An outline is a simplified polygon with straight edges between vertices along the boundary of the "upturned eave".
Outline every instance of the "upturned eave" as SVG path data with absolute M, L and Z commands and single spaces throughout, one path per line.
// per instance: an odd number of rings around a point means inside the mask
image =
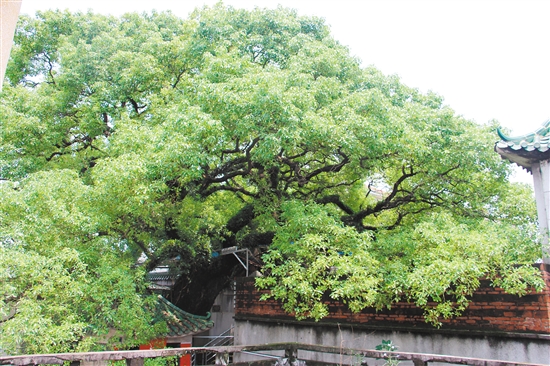
M 504 159 L 516 164 L 531 173 L 533 164 L 541 161 L 550 159 L 550 119 L 538 129 L 532 133 L 520 136 L 512 137 L 506 136 L 500 129 L 496 131 L 501 139 L 495 145 L 495 151 Z

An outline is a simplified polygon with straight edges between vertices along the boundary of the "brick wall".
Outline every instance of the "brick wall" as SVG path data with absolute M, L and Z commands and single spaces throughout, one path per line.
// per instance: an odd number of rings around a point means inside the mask
M 546 289 L 539 293 L 531 293 L 522 297 L 506 294 L 502 289 L 491 287 L 489 281 L 482 281 L 480 288 L 473 296 L 471 304 L 461 317 L 443 320 L 443 329 L 453 330 L 527 333 L 550 334 L 550 266 L 540 265 L 546 284 Z M 412 304 L 404 302 L 394 304 L 391 310 L 386 310 L 377 311 L 372 308 L 365 309 L 360 313 L 355 314 L 349 311 L 344 304 L 334 301 L 327 301 L 331 315 L 321 320 L 321 323 L 342 323 L 380 327 L 388 327 L 426 329 L 434 329 L 431 325 L 425 323 L 422 310 Z M 282 310 L 279 302 L 274 300 L 260 301 L 261 292 L 255 289 L 253 279 L 242 279 L 237 282 L 235 309 L 235 319 L 260 318 L 285 321 L 295 321 L 293 317 Z

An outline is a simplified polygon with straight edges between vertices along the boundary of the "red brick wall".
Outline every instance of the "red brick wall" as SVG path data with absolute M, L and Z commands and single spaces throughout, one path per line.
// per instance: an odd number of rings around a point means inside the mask
M 442 320 L 443 328 L 480 331 L 515 332 L 550 334 L 550 266 L 546 265 L 542 270 L 546 285 L 546 289 L 539 293 L 531 293 L 522 297 L 506 294 L 502 289 L 491 287 L 489 281 L 483 281 L 478 291 L 474 294 L 471 304 L 461 317 L 446 320 Z M 391 310 L 376 311 L 372 308 L 368 308 L 357 314 L 350 312 L 344 304 L 334 301 L 326 301 L 329 307 L 330 315 L 320 322 L 359 324 L 384 327 L 394 326 L 420 329 L 433 327 L 425 323 L 422 310 L 412 304 L 404 302 L 395 304 Z M 283 311 L 279 302 L 274 300 L 260 301 L 259 298 L 262 292 L 255 290 L 253 279 L 242 279 L 237 282 L 237 289 L 235 307 L 235 315 L 237 319 L 256 318 L 268 318 L 272 320 L 278 319 L 292 321 L 293 317 Z

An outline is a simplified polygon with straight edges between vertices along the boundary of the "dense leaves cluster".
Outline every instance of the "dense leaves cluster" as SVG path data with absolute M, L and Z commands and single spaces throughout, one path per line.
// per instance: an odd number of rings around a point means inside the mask
M 117 18 L 81 13 L 47 12 L 20 20 L 0 106 L 1 139 L 0 158 L 1 195 L 0 255 L 11 260 L 0 261 L 0 304 L 2 332 L 9 332 L 22 322 L 33 325 L 35 332 L 51 331 L 51 346 L 37 343 L 33 334 L 21 333 L 5 339 L 0 347 L 11 352 L 86 348 L 95 341 L 86 336 L 117 328 L 131 344 L 150 336 L 151 315 L 144 313 L 143 269 L 133 265 L 143 255 L 148 269 L 169 258 L 180 277 L 170 299 L 190 312 L 204 312 L 239 268 L 230 257 L 211 258 L 211 252 L 234 245 L 267 252 L 258 285 L 283 301 L 285 308 L 299 317 L 322 318 L 328 311 L 321 301 L 326 295 L 346 302 L 354 312 L 369 306 L 384 307 L 403 299 L 419 304 L 433 324 L 464 309 L 481 276 L 518 294 L 542 283 L 531 263 L 540 255 L 535 240 L 534 210 L 529 190 L 507 182 L 508 168 L 492 150 L 494 125 L 481 126 L 457 116 L 437 95 L 420 93 L 371 67 L 363 68 L 331 35 L 320 19 L 301 17 L 286 9 L 245 11 L 219 6 L 195 12 L 187 21 L 168 13 L 130 14 Z M 30 308 L 42 304 L 40 316 Z
M 35 353 L 89 350 L 99 343 L 108 344 L 116 341 L 119 347 L 131 346 L 149 339 L 164 331 L 163 323 L 153 324 L 153 314 L 146 309 L 154 309 L 153 299 L 141 296 L 145 288 L 143 269 L 132 269 L 135 261 L 124 249 L 120 243 L 97 235 L 91 204 L 91 190 L 81 182 L 77 174 L 68 170 L 54 170 L 47 172 L 38 172 L 29 176 L 20 187 L 5 182 L 2 187 L 0 249 L 0 327 L 2 334 L 0 345 L 3 350 L 12 353 Z

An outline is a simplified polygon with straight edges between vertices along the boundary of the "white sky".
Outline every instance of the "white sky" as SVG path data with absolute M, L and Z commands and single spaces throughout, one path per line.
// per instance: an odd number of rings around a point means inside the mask
M 350 49 L 352 54 L 360 58 L 365 66 L 374 65 L 386 74 L 397 74 L 405 84 L 423 91 L 431 90 L 443 96 L 445 100 L 457 113 L 481 123 L 496 119 L 516 135 L 532 132 L 550 117 L 550 33 L 549 29 L 550 1 L 544 0 L 318 0 L 225 0 L 224 4 L 242 8 L 264 7 L 271 8 L 279 5 L 296 9 L 300 15 L 314 15 L 324 18 L 331 27 L 333 36 Z M 121 1 L 111 0 L 22 0 L 21 13 L 34 14 L 36 10 L 55 8 L 86 11 L 90 9 L 99 13 L 117 15 L 132 11 L 169 10 L 185 18 L 194 8 L 214 4 L 218 0 L 156 0 L 152 1 L 138 0 Z M 531 177 L 526 173 L 518 172 L 515 180 L 531 182 Z

